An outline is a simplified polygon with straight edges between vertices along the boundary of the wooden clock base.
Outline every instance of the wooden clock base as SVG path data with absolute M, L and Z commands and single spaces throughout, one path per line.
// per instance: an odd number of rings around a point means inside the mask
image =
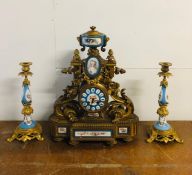
M 61 117 L 57 117 L 54 114 L 50 116 L 50 125 L 52 139 L 55 141 L 59 141 L 68 140 L 70 145 L 76 145 L 80 142 L 83 141 L 103 141 L 107 143 L 108 145 L 112 145 L 116 144 L 118 139 L 122 139 L 126 142 L 128 142 L 132 141 L 135 137 L 137 133 L 138 121 L 138 117 L 134 114 L 130 115 L 130 117 L 122 121 L 116 122 L 114 123 L 107 118 L 108 119 L 93 120 L 95 119 L 85 120 L 79 120 L 76 122 L 71 122 Z

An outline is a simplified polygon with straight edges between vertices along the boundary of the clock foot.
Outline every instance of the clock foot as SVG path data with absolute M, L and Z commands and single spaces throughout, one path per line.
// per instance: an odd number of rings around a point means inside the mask
M 115 139 L 111 141 L 107 141 L 106 144 L 108 146 L 114 146 L 116 143 L 117 145 L 117 143 L 116 139 Z
M 125 137 L 127 138 L 123 138 L 124 143 L 125 142 L 129 142 L 133 141 L 133 137 Z
M 69 142 L 70 145 L 75 146 L 79 144 L 79 141 L 71 140 Z
M 55 137 L 54 136 L 53 141 L 58 142 L 63 141 L 65 139 L 60 137 Z

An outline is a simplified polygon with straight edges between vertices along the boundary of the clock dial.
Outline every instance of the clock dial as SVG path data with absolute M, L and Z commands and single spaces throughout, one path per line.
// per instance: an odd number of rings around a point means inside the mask
M 99 87 L 95 86 L 87 86 L 81 90 L 80 95 L 80 103 L 83 109 L 84 109 L 91 112 L 98 112 L 104 108 L 106 103 L 107 103 L 108 99 L 107 92 L 106 94 L 105 90 Z

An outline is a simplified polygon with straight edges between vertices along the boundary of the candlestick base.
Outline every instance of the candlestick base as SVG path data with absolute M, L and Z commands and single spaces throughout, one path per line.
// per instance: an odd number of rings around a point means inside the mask
M 20 128 L 20 124 L 19 127 L 18 125 L 14 132 L 12 136 L 6 140 L 9 142 L 11 142 L 16 139 L 16 140 L 24 142 L 27 142 L 25 141 L 36 139 L 40 141 L 44 140 L 44 138 L 42 136 L 42 128 L 40 124 L 38 122 L 35 126 L 35 127 L 28 129 L 24 129 Z
M 179 137 L 176 132 L 173 128 L 171 128 L 168 130 L 159 130 L 153 127 L 152 128 L 148 130 L 149 137 L 146 141 L 149 143 L 152 143 L 154 141 L 162 142 L 166 143 L 175 141 L 179 143 L 183 143 L 183 140 L 179 138 Z

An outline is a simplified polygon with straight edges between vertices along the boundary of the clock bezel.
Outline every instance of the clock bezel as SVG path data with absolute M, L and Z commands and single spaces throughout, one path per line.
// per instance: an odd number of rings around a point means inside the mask
M 99 84 L 94 84 L 92 85 L 89 84 L 85 85 L 81 88 L 79 93 L 78 100 L 80 105 L 83 109 L 84 110 L 90 113 L 97 113 L 102 111 L 106 108 L 108 104 L 109 96 L 107 92 L 107 90 L 103 85 Z M 104 104 L 102 108 L 98 110 L 93 111 L 91 110 L 85 109 L 87 108 L 83 106 L 82 103 L 81 99 L 82 95 L 86 90 L 86 89 L 90 89 L 92 88 L 96 88 L 102 91 L 106 100 L 103 102 Z

